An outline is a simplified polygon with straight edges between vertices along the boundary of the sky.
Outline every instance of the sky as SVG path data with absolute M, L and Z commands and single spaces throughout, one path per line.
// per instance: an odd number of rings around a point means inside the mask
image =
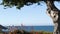
M 34 4 L 29 6 L 25 6 L 22 8 L 21 9 L 21 10 L 16 9 L 16 7 L 15 7 L 4 9 L 4 6 L 2 5 L 0 5 L 0 24 L 4 26 L 13 26 L 11 25 L 17 26 L 21 26 L 22 23 L 24 26 L 53 26 L 54 24 L 51 18 L 52 17 L 49 17 L 46 13 L 46 11 L 47 7 L 45 3 L 41 3 L 41 5 Z M 60 4 L 57 2 L 55 2 L 56 7 L 60 9 L 59 6 L 60 8 Z M 2 0 L 0 0 L 0 1 L 1 1 Z

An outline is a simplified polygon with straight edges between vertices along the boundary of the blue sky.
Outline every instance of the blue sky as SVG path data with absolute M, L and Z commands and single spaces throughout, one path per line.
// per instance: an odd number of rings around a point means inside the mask
M 15 7 L 4 9 L 4 6 L 0 5 L 0 24 L 6 26 L 8 26 L 11 25 L 9 26 L 13 25 L 17 26 L 22 24 L 26 26 L 40 26 L 45 25 L 43 26 L 47 25 L 45 26 L 49 25 L 52 26 L 50 25 L 54 25 L 52 20 L 46 13 L 46 8 L 47 8 L 45 3 L 41 3 L 42 5 L 43 6 L 35 4 L 34 4 L 30 6 L 25 6 L 22 8 L 21 9 L 21 10 L 16 9 Z M 55 5 L 60 9 L 59 7 L 60 5 L 59 3 L 55 2 Z

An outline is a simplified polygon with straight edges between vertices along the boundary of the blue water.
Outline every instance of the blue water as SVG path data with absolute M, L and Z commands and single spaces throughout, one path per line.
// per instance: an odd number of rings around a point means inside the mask
M 27 31 L 31 31 L 32 29 L 38 31 L 46 31 L 53 32 L 54 28 L 53 26 L 24 26 L 24 28 L 21 28 Z

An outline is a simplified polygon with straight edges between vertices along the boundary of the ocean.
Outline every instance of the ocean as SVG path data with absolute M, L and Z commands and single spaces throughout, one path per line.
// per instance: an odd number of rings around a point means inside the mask
M 21 29 L 28 31 L 34 30 L 35 31 L 44 31 L 53 32 L 54 30 L 54 26 L 8 26 L 8 28 L 16 28 L 20 30 Z
M 19 30 L 20 28 L 23 29 L 27 31 L 35 30 L 36 31 L 46 31 L 53 32 L 54 30 L 54 26 L 24 26 L 21 28 L 21 27 L 20 25 Z

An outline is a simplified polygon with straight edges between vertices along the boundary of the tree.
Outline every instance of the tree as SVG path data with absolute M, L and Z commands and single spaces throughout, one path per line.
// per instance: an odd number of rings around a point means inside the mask
M 52 19 L 55 25 L 54 28 L 54 30 L 53 34 L 60 34 L 60 22 L 59 24 L 60 20 L 60 11 L 54 4 L 55 1 L 60 1 L 58 0 L 51 0 L 53 1 L 49 0 L 2 0 L 4 1 L 0 4 L 3 5 L 5 6 L 3 7 L 10 7 L 10 8 L 14 6 L 17 6 L 15 7 L 19 9 L 23 7 L 25 6 L 23 5 L 27 5 L 27 6 L 31 5 L 35 3 L 38 3 L 39 6 L 41 4 L 38 2 L 44 1 L 46 3 L 47 7 L 47 13 Z

